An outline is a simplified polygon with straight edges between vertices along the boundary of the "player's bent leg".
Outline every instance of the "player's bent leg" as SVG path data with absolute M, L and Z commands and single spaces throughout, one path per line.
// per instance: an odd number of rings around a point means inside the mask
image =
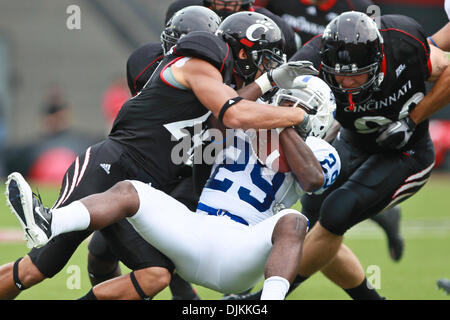
M 305 240 L 302 259 L 299 274 L 304 277 L 308 277 L 315 273 L 328 264 L 338 251 L 343 239 L 343 237 L 332 233 L 323 227 L 319 221 L 311 230 L 306 237 Z
M 13 299 L 23 290 L 28 288 L 42 281 L 46 278 L 33 263 L 29 257 L 30 256 L 25 256 L 25 257 L 16 261 L 4 265 L 0 267 L 0 300 Z
M 122 181 L 117 183 L 105 192 L 94 194 L 73 202 L 68 205 L 54 209 L 45 209 L 49 217 L 45 220 L 50 227 L 46 232 L 50 235 L 43 241 L 34 241 L 34 245 L 38 247 L 44 246 L 49 240 L 54 238 L 59 235 L 67 234 L 73 231 L 84 230 L 99 230 L 132 215 L 136 213 L 139 207 L 139 198 L 135 189 L 129 181 Z M 38 207 L 43 207 L 41 202 L 37 201 Z M 35 207 L 34 203 L 30 206 Z
M 326 277 L 340 287 L 344 289 L 354 288 L 360 284 L 364 280 L 365 276 L 364 270 L 358 259 L 354 254 L 348 247 L 343 244 L 341 244 L 340 248 L 335 256 L 321 271 Z
M 290 285 L 298 272 L 302 254 L 302 250 L 303 244 L 308 227 L 308 219 L 299 213 L 288 213 L 279 219 L 273 230 L 272 237 L 273 246 L 265 267 L 265 279 L 261 295 L 261 300 L 279 300 L 284 299 L 288 291 Z
M 131 216 L 136 213 L 139 207 L 139 198 L 135 188 L 130 181 L 121 181 L 116 184 L 105 192 L 88 196 L 80 200 L 90 213 L 90 219 L 89 230 L 99 230 L 118 221 Z
M 298 272 L 298 270 L 302 254 L 303 242 L 305 238 L 308 226 L 308 221 L 306 217 L 300 214 L 288 213 L 279 219 L 273 230 L 272 239 L 273 246 L 265 267 L 265 277 L 267 278 L 274 275 L 281 276 L 287 279 L 291 282 Z M 289 257 L 287 260 L 284 258 Z
M 92 286 L 94 286 L 100 283 L 108 280 L 122 275 L 121 271 L 120 266 L 117 260 L 109 260 L 95 255 L 90 252 L 88 254 L 88 272 L 90 281 Z
M 127 300 L 139 300 L 144 299 L 148 300 L 153 298 L 158 293 L 168 286 L 171 278 L 171 274 L 166 268 L 156 267 L 151 267 L 139 270 L 138 270 L 126 275 L 101 283 L 93 288 L 93 293 L 98 300 L 116 300 L 120 299 Z

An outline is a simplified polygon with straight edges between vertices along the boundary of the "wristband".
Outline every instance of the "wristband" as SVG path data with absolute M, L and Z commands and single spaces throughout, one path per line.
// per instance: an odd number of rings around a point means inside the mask
M 262 75 L 254 81 L 260 88 L 262 92 L 262 94 L 264 94 L 269 91 L 273 88 L 272 84 L 267 73 L 265 73 Z
M 440 48 L 438 46 L 432 38 L 431 36 L 427 37 L 428 41 L 429 39 L 435 47 Z

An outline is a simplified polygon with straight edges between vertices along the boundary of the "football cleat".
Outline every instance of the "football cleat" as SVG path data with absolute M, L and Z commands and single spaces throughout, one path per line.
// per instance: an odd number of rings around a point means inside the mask
M 386 234 L 388 241 L 388 246 L 390 257 L 395 261 L 399 261 L 402 257 L 404 249 L 404 241 L 400 231 L 401 209 L 398 205 L 385 211 L 371 218 L 374 221 L 379 224 Z
M 14 172 L 8 176 L 5 194 L 7 200 L 7 204 L 11 210 L 17 217 L 24 232 L 28 247 L 30 248 L 34 247 L 38 248 L 44 246 L 50 239 L 52 235 L 51 228 L 52 215 L 50 210 L 44 207 L 40 196 L 33 193 L 29 185 L 20 173 Z
M 443 289 L 446 293 L 447 295 L 450 294 L 450 279 L 440 279 L 437 281 L 437 285 L 438 289 Z

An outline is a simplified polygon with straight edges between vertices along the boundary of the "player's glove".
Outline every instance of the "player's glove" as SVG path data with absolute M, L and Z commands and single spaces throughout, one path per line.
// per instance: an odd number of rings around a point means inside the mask
M 318 75 L 318 70 L 314 68 L 313 64 L 309 61 L 294 61 L 292 62 L 288 62 L 283 64 L 277 68 L 273 69 L 262 75 L 257 79 L 255 81 L 261 89 L 263 94 L 275 87 L 287 89 L 291 88 L 295 86 L 297 87 L 300 85 L 297 83 L 294 84 L 294 79 L 302 75 Z
M 413 134 L 416 127 L 416 125 L 412 119 L 408 115 L 407 117 L 392 123 L 386 126 L 381 132 L 376 140 L 377 143 L 382 147 L 394 149 L 400 149 L 406 145 Z

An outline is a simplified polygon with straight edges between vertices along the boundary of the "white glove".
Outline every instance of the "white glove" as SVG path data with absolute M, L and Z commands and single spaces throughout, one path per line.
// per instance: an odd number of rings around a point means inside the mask
M 296 86 L 296 84 L 298 88 L 298 83 L 294 84 L 294 79 L 302 75 L 317 75 L 319 74 L 318 70 L 314 68 L 312 62 L 308 61 L 291 61 L 283 64 L 277 68 L 273 69 L 259 77 L 259 78 L 254 81 L 259 85 L 261 89 L 263 94 L 275 87 L 286 89 L 292 88 Z

